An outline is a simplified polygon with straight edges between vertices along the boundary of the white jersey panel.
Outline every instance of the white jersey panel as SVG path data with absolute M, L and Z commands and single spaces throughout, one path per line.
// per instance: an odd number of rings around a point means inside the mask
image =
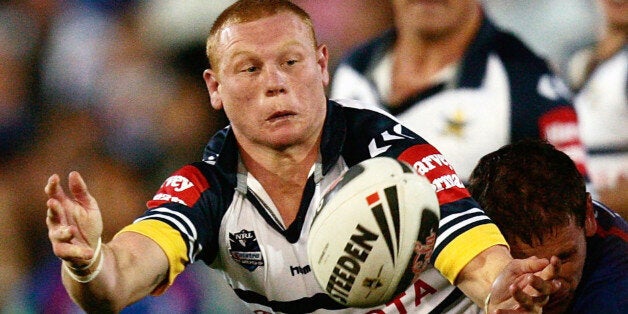
M 596 188 L 613 187 L 621 175 L 628 177 L 628 126 L 628 101 L 627 97 L 628 61 L 628 49 L 623 49 L 613 57 L 598 66 L 582 89 L 575 98 L 574 104 L 578 114 L 582 140 L 589 153 L 588 168 L 591 180 Z
M 419 102 L 396 116 L 402 123 L 434 145 L 443 153 L 454 166 L 457 173 L 463 181 L 467 181 L 478 160 L 487 153 L 496 150 L 510 141 L 510 99 L 507 74 L 497 56 L 489 57 L 485 78 L 481 88 L 473 89 L 464 88 L 448 89 Z M 427 121 L 424 117 L 431 117 Z

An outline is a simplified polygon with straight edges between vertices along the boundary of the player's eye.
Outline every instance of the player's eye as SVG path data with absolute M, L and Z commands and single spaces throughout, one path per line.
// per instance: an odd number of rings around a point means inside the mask
M 258 67 L 254 66 L 251 66 L 244 68 L 243 71 L 244 72 L 252 73 L 257 71 Z
M 291 59 L 293 60 L 289 60 L 285 63 L 289 66 L 291 66 L 297 63 L 297 60 Z

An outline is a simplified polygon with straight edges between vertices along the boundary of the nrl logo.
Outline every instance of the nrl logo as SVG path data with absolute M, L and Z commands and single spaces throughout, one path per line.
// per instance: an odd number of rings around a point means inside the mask
M 242 230 L 237 233 L 229 233 L 229 245 L 230 243 L 229 252 L 231 257 L 238 263 L 246 269 L 252 272 L 259 266 L 264 266 L 264 261 L 254 231 Z

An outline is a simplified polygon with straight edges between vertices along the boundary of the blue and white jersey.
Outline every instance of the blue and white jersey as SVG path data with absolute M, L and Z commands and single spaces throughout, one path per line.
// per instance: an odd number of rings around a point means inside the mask
M 235 138 L 229 126 L 218 132 L 206 147 L 203 160 L 185 166 L 173 173 L 163 184 L 153 199 L 148 202 L 148 211 L 121 232 L 138 232 L 156 241 L 164 249 L 170 264 L 169 278 L 155 290 L 154 294 L 162 293 L 189 263 L 200 260 L 223 273 L 238 297 L 255 313 L 408 313 L 439 313 L 450 310 L 460 313 L 479 313 L 480 309 L 451 284 L 464 266 L 479 253 L 492 245 L 507 245 L 499 230 L 477 205 L 459 179 L 451 166 L 438 150 L 389 115 L 361 107 L 354 102 L 342 104 L 328 100 L 327 112 L 320 148 L 320 160 L 312 167 L 295 221 L 288 226 L 284 225 L 277 210 L 265 189 L 244 167 L 239 160 Z M 389 156 L 405 161 L 430 180 L 436 189 L 441 211 L 441 219 L 431 260 L 434 267 L 424 271 L 416 281 L 388 304 L 370 309 L 347 308 L 329 297 L 316 281 L 308 261 L 306 245 L 311 224 L 324 190 L 348 168 L 364 160 L 376 156 Z
M 332 77 L 331 99 L 347 98 L 360 100 L 389 112 L 411 129 L 436 146 L 453 164 L 459 176 L 466 182 L 471 172 L 481 157 L 509 143 L 524 138 L 543 138 L 574 159 L 582 173 L 586 173 L 584 151 L 579 136 L 576 113 L 569 99 L 569 91 L 565 84 L 551 72 L 546 62 L 533 53 L 517 38 L 496 28 L 488 19 L 484 19 L 478 33 L 459 62 L 448 67 L 434 79 L 432 86 L 415 94 L 399 104 L 392 106 L 386 102 L 392 74 L 392 59 L 391 50 L 396 38 L 396 31 L 392 29 L 354 49 L 343 59 Z

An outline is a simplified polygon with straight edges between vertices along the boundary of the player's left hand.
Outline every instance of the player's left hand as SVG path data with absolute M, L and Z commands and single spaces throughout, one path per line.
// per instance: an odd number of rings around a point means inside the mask
M 542 307 L 547 304 L 550 295 L 554 293 L 560 289 L 561 283 L 557 279 L 557 275 L 561 266 L 559 260 L 553 257 L 551 260 L 537 258 L 533 256 L 525 259 L 515 259 L 510 262 L 495 281 L 492 287 L 487 313 L 542 313 Z

